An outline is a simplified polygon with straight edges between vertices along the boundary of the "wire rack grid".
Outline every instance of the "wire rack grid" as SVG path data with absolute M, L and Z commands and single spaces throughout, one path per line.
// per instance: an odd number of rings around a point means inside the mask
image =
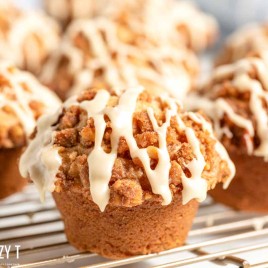
M 186 245 L 156 254 L 133 257 L 121 260 L 109 260 L 92 253 L 82 253 L 77 251 L 69 245 L 64 234 L 64 227 L 52 198 L 48 196 L 45 204 L 40 203 L 38 195 L 31 185 L 23 193 L 15 195 L 7 200 L 0 202 L 0 267 L 12 267 L 16 268 L 33 267 L 82 267 L 93 268 L 126 267 L 130 268 L 137 267 L 143 268 L 150 267 L 158 268 L 181 267 L 228 267 L 261 268 L 268 267 L 268 215 L 263 215 L 252 213 L 239 213 L 215 203 L 210 200 L 201 205 L 199 212 L 195 220 Z M 8 257 L 4 246 L 9 247 Z

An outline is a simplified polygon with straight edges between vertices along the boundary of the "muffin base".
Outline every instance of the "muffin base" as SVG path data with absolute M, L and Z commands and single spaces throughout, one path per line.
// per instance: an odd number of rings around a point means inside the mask
M 18 148 L 14 149 L 1 149 L 0 152 L 0 164 L 1 162 L 0 169 L 0 199 L 2 199 L 22 190 L 25 185 L 27 184 L 27 180 L 21 177 L 18 167 L 18 160 L 21 154 L 22 150 L 21 148 Z
M 54 192 L 53 196 L 62 215 L 65 226 L 65 232 L 70 243 L 75 247 L 81 251 L 90 251 L 112 259 L 117 259 L 124 258 L 136 255 L 148 254 L 158 252 L 183 245 L 186 239 L 194 217 L 198 208 L 198 203 L 194 200 L 183 206 L 181 196 L 176 197 L 170 205 L 166 206 L 162 206 L 159 202 L 151 201 L 145 201 L 142 205 L 130 208 L 124 207 L 113 207 L 108 205 L 104 213 L 102 213 L 94 202 L 90 200 L 88 192 L 83 190 L 79 185 L 68 189 L 61 189 L 60 193 Z
M 268 196 L 267 192 L 268 186 L 268 176 L 267 172 L 268 166 L 268 162 L 265 162 L 263 158 L 259 157 L 242 154 L 233 153 L 228 153 L 236 166 L 236 175 L 227 190 L 223 190 L 222 185 L 217 185 L 214 190 L 210 191 L 210 195 L 217 201 L 238 210 L 249 211 L 264 212 L 268 212 Z

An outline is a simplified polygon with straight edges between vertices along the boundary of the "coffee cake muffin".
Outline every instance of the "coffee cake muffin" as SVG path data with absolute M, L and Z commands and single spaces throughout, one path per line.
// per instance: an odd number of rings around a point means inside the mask
M 249 56 L 249 57 L 264 50 L 268 50 L 268 23 L 263 23 L 261 24 L 253 24 L 247 25 L 238 30 L 228 38 L 226 43 L 216 60 L 216 65 L 220 65 L 229 64 Z
M 199 63 L 194 53 L 183 47 L 159 46 L 154 46 L 150 40 L 144 37 L 142 32 L 133 33 L 129 31 L 122 30 L 121 26 L 108 19 L 102 18 L 92 20 L 79 20 L 74 22 L 68 29 L 60 47 L 50 58 L 44 68 L 41 77 L 41 81 L 52 89 L 63 99 L 84 90 L 88 87 L 111 88 L 115 90 L 119 88 L 136 86 L 140 84 L 148 87 L 153 91 L 167 91 L 172 95 L 180 99 L 191 89 L 199 70 Z
M 44 0 L 44 5 L 47 13 L 59 21 L 64 27 L 68 25 L 72 20 L 84 18 L 91 18 L 99 15 L 106 7 L 106 5 L 110 5 L 112 1 L 100 0 L 96 1 L 92 0 L 59 0 L 55 1 L 51 0 Z
M 31 71 L 35 74 L 39 73 L 43 63 L 51 52 L 58 46 L 60 38 L 60 28 L 56 22 L 41 12 L 33 11 L 28 11 L 28 12 L 20 10 L 10 4 L 10 1 L 0 0 L 0 59 L 6 59 L 20 68 Z
M 212 119 L 217 136 L 225 146 L 236 166 L 236 176 L 227 190 L 223 190 L 221 186 L 210 192 L 214 199 L 237 209 L 268 212 L 268 199 L 267 195 L 268 179 L 267 177 L 268 159 L 268 65 L 266 59 L 254 57 L 240 60 L 235 63 L 216 68 L 209 81 L 200 92 L 199 96 L 189 97 L 188 102 L 189 109 L 201 109 Z
M 206 197 L 207 190 L 214 188 L 218 182 L 229 183 L 234 173 L 234 167 L 224 148 L 213 135 L 211 125 L 199 114 L 184 112 L 178 103 L 166 95 L 160 96 L 150 94 L 141 87 L 127 89 L 118 93 L 101 89 L 90 89 L 82 92 L 77 96 L 72 97 L 63 104 L 62 109 L 52 116 L 43 117 L 38 123 L 37 134 L 20 160 L 20 172 L 25 177 L 30 177 L 38 187 L 42 197 L 47 190 L 51 191 L 64 221 L 66 234 L 70 243 L 80 250 L 95 252 L 109 258 L 122 258 L 135 255 L 157 252 L 182 245 L 185 240 L 198 206 L 197 201 L 203 201 Z
M 211 16 L 204 13 L 191 3 L 185 1 L 167 0 L 112 0 L 114 1 L 102 0 L 95 1 L 93 0 L 45 0 L 45 5 L 48 13 L 55 17 L 65 26 L 75 19 L 84 19 L 101 16 L 106 17 L 122 25 L 125 31 L 134 31 L 143 29 L 148 36 L 156 42 L 167 43 L 172 42 L 174 45 L 183 44 L 196 51 L 204 50 L 214 42 L 217 36 L 218 28 L 216 20 Z
M 27 183 L 21 177 L 18 170 L 17 162 L 23 148 L 27 143 L 27 139 L 31 134 L 35 127 L 36 119 L 46 112 L 47 112 L 60 105 L 60 102 L 54 93 L 53 93 L 43 86 L 29 73 L 21 71 L 6 63 L 1 62 L 0 65 L 0 158 L 1 162 L 0 171 L 0 199 L 18 191 Z

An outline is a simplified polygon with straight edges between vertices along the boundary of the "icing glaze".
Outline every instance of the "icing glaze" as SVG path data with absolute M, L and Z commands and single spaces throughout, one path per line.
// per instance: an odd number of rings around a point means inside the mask
M 142 28 L 146 36 L 158 43 L 163 43 L 172 42 L 175 44 L 183 43 L 188 45 L 195 50 L 201 50 L 207 47 L 210 39 L 217 33 L 217 24 L 214 18 L 203 13 L 199 10 L 191 3 L 185 1 L 163 0 L 127 0 L 123 1 L 119 0 L 107 1 L 103 0 L 93 1 L 83 1 L 83 5 L 80 0 L 59 0 L 55 1 L 51 0 L 46 0 L 47 10 L 54 16 L 65 22 L 72 19 L 88 18 L 98 16 L 104 16 L 116 20 L 121 20 L 122 15 L 134 32 L 140 32 Z M 194 16 L 195 20 L 192 19 Z
M 200 202 L 205 200 L 207 193 L 207 181 L 202 178 L 202 173 L 204 169 L 206 163 L 202 154 L 200 150 L 200 146 L 199 141 L 196 137 L 193 129 L 189 128 L 186 128 L 185 131 L 187 139 L 190 144 L 192 148 L 196 158 L 195 158 L 189 163 L 186 166 L 189 170 L 191 174 L 191 178 L 187 178 L 185 174 L 183 174 L 182 179 L 183 189 L 182 193 L 183 199 L 183 204 L 187 203 L 194 198 L 195 198 Z
M 267 27 L 267 23 L 259 24 L 255 23 L 251 23 L 244 26 L 234 33 L 228 38 L 226 43 L 225 48 L 222 53 L 223 61 L 225 56 L 232 62 L 236 61 L 243 58 L 252 52 L 260 52 L 264 50 L 267 50 L 268 46 Z M 221 58 L 219 58 L 219 63 L 221 63 Z
M 201 116 L 199 114 L 195 113 L 189 112 L 189 117 L 194 121 L 197 123 L 201 124 L 202 127 L 204 131 L 207 131 L 210 135 L 211 138 L 214 139 L 215 143 L 215 148 L 222 160 L 226 162 L 229 169 L 230 173 L 223 185 L 224 189 L 227 189 L 229 185 L 234 177 L 236 172 L 236 169 L 234 164 L 231 160 L 226 149 L 225 148 L 222 144 L 215 136 L 211 123 L 210 123 Z
M 36 125 L 36 121 L 33 110 L 30 107 L 30 103 L 33 101 L 38 101 L 44 105 L 43 112 L 45 113 L 51 110 L 56 109 L 60 105 L 60 101 L 53 92 L 43 86 L 37 81 L 35 77 L 28 73 L 18 70 L 8 63 L 2 62 L 0 65 L 0 74 L 2 78 L 8 82 L 7 86 L 3 86 L 0 92 L 0 110 L 6 107 L 10 107 L 16 115 L 23 127 L 27 137 L 32 133 Z M 22 86 L 26 84 L 27 90 Z
M 212 87 L 208 93 L 208 96 L 200 97 L 196 95 L 191 95 L 187 101 L 186 99 L 186 106 L 190 109 L 201 109 L 205 111 L 209 117 L 213 119 L 215 126 L 215 131 L 219 139 L 226 133 L 224 128 L 228 128 L 228 126 L 222 128 L 219 123 L 225 114 L 232 122 L 239 127 L 247 130 L 247 135 L 245 136 L 248 153 L 261 157 L 268 161 L 268 113 L 264 103 L 268 104 L 268 86 L 267 69 L 268 65 L 266 61 L 260 58 L 247 58 L 239 61 L 233 64 L 223 66 L 216 69 L 212 77 Z M 223 80 L 228 79 L 234 89 L 241 93 L 246 92 L 250 92 L 249 104 L 249 108 L 256 121 L 256 129 L 251 120 L 238 114 L 231 106 L 225 98 L 219 98 L 215 100 L 211 100 L 209 97 L 209 92 L 216 92 L 219 85 Z M 258 148 L 254 148 L 254 138 L 256 134 L 260 140 L 260 144 Z M 250 72 L 253 68 L 256 72 L 258 78 L 251 78 Z M 214 78 L 217 84 L 213 85 L 213 80 Z M 228 131 L 231 132 L 230 128 Z
M 36 178 L 33 180 L 36 186 L 39 191 L 41 200 L 44 201 L 46 191 L 54 191 L 54 181 L 59 168 L 61 164 L 61 159 L 58 153 L 58 150 L 52 146 L 53 142 L 53 136 L 52 134 L 53 128 L 49 127 L 56 122 L 60 113 L 58 112 L 53 115 L 45 115 L 38 120 L 37 125 L 37 134 L 42 133 L 42 135 L 37 135 L 35 139 L 30 143 L 23 154 L 20 159 L 19 165 L 19 169 L 22 176 L 26 178 L 27 177 Z M 40 150 L 39 146 L 44 147 Z
M 18 19 L 14 21 L 9 32 L 8 33 L 6 41 L 9 49 L 12 50 L 13 59 L 11 58 L 18 66 L 22 66 L 25 62 L 24 53 L 21 49 L 31 35 L 36 36 L 41 40 L 43 52 L 47 55 L 53 51 L 58 45 L 60 40 L 59 33 L 60 31 L 58 25 L 44 14 L 40 12 L 24 12 Z M 30 45 L 31 50 L 28 51 L 27 56 L 27 68 L 31 70 L 35 70 L 40 68 L 41 60 L 39 49 L 36 44 L 34 45 Z
M 148 83 L 154 85 L 167 91 L 176 98 L 181 99 L 192 88 L 193 78 L 198 68 L 198 62 L 195 56 L 192 52 L 170 46 L 164 47 L 153 47 L 141 49 L 139 47 L 126 44 L 118 37 L 117 30 L 117 24 L 110 20 L 103 18 L 92 20 L 77 20 L 68 28 L 61 46 L 59 50 L 52 56 L 46 65 L 41 76 L 41 80 L 46 84 L 53 82 L 55 73 L 62 58 L 68 58 L 68 75 L 75 78 L 73 84 L 69 90 L 67 95 L 71 96 L 81 91 L 86 89 L 89 85 L 94 86 L 94 82 L 101 80 L 110 87 L 116 89 L 136 86 L 142 83 Z M 89 45 L 91 54 L 89 57 L 73 43 L 78 34 L 82 34 Z M 190 73 L 183 63 L 190 62 L 192 68 L 194 73 Z M 96 78 L 95 74 L 98 70 L 102 70 L 102 78 Z
M 0 12 L 4 18 L 3 26 L 0 32 L 1 39 L 0 46 L 0 55 L 2 59 L 6 59 L 21 68 L 26 68 L 31 71 L 37 73 L 40 71 L 41 65 L 47 56 L 58 46 L 60 38 L 60 29 L 57 23 L 42 12 L 30 11 L 25 11 L 19 10 L 11 5 L 6 5 L 2 3 L 7 1 L 1 1 L 0 6 Z
M 163 200 L 162 205 L 168 205 L 172 200 L 172 194 L 169 187 L 169 174 L 171 166 L 169 154 L 167 146 L 167 132 L 172 118 L 176 119 L 179 127 L 185 134 L 194 154 L 194 158 L 184 166 L 190 171 L 190 178 L 183 171 L 182 179 L 183 189 L 182 193 L 183 197 L 183 205 L 193 199 L 200 201 L 205 199 L 207 191 L 207 181 L 202 176 L 203 171 L 206 164 L 204 157 L 201 151 L 201 144 L 194 130 L 186 125 L 178 114 L 178 103 L 166 95 L 161 96 L 162 101 L 167 104 L 167 108 L 165 112 L 165 122 L 161 125 L 158 124 L 153 109 L 148 106 L 147 113 L 152 124 L 153 130 L 157 133 L 159 146 L 156 148 L 158 157 L 158 162 L 154 170 L 151 168 L 150 161 L 151 160 L 146 148 L 139 148 L 133 135 L 133 129 L 132 122 L 139 95 L 145 90 L 141 87 L 129 88 L 120 95 L 117 105 L 110 107 L 108 103 L 111 96 L 109 92 L 105 90 L 99 90 L 93 99 L 88 101 L 76 102 L 76 96 L 74 96 L 64 103 L 63 107 L 53 115 L 44 117 L 38 123 L 37 130 L 37 134 L 23 155 L 20 162 L 20 169 L 23 176 L 29 175 L 37 185 L 43 196 L 46 190 L 52 190 L 56 175 L 61 164 L 60 157 L 56 150 L 61 150 L 53 144 L 53 137 L 58 124 L 54 124 L 63 110 L 74 105 L 78 106 L 86 111 L 89 118 L 93 118 L 95 129 L 95 139 L 94 146 L 87 158 L 89 169 L 90 190 L 93 201 L 98 205 L 101 211 L 104 211 L 109 201 L 110 195 L 109 182 L 111 178 L 114 164 L 117 157 L 118 144 L 121 137 L 125 139 L 129 148 L 130 155 L 132 159 L 137 158 L 142 162 L 144 170 L 150 183 L 153 193 L 162 196 Z M 102 143 L 106 127 L 106 122 L 103 116 L 107 116 L 110 120 L 112 130 L 110 138 L 111 140 L 111 151 L 108 153 L 103 150 Z M 186 116 L 192 117 L 208 131 L 213 138 L 214 138 L 211 126 L 206 121 L 194 116 L 192 113 L 186 113 Z M 220 156 L 229 163 L 228 155 L 222 146 L 218 145 L 218 152 Z
M 45 2 L 48 12 L 53 16 L 54 16 L 61 21 L 65 21 L 65 22 L 72 18 L 72 19 L 90 17 L 94 16 L 100 12 L 100 8 L 105 8 L 105 2 L 109 4 L 109 2 L 101 0 L 95 1 L 87 0 L 89 1 L 83 1 L 81 4 L 81 0 L 56 0 L 58 1 L 50 0 L 46 0 Z

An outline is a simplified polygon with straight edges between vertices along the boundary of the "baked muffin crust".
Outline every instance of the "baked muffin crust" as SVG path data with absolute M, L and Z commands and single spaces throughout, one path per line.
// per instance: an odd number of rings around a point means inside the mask
M 171 43 L 176 46 L 182 44 L 187 47 L 196 51 L 204 50 L 214 42 L 217 36 L 218 28 L 216 20 L 211 16 L 202 12 L 193 4 L 185 1 L 165 0 L 115 0 L 111 1 L 101 0 L 96 1 L 92 0 L 67 0 L 60 0 L 56 1 L 50 0 L 45 1 L 47 10 L 50 14 L 58 19 L 65 25 L 76 19 L 85 19 L 103 16 L 113 20 L 119 24 L 121 31 L 125 33 L 126 39 L 137 41 L 137 35 L 143 29 L 143 37 L 155 43 Z M 129 35 L 129 29 L 136 34 Z
M 8 60 L 17 67 L 30 71 L 35 74 L 39 74 L 42 66 L 48 57 L 58 45 L 60 40 L 60 28 L 56 21 L 39 11 L 23 11 L 12 5 L 10 1 L 0 0 L 0 34 L 1 38 L 0 45 L 0 58 Z
M 256 24 L 258 23 L 254 23 L 244 26 L 233 33 L 227 40 L 224 46 L 217 57 L 215 62 L 217 66 L 227 64 L 229 64 L 250 56 L 255 55 L 263 51 L 268 49 L 268 23 L 264 23 Z
M 250 57 L 229 65 L 226 65 L 216 68 L 211 78 L 198 94 L 200 95 L 190 98 L 187 102 L 189 109 L 202 109 L 214 122 L 216 134 L 230 152 L 238 150 L 241 154 L 243 153 L 260 157 L 264 157 L 267 161 L 268 153 L 268 82 L 267 78 L 268 68 L 266 54 L 264 51 L 259 57 Z M 199 98 L 201 94 L 204 98 Z
M 56 109 L 61 103 L 54 93 L 50 91 L 39 83 L 31 74 L 19 70 L 8 63 L 2 62 L 0 65 L 0 149 L 4 149 L 22 147 L 25 145 L 27 140 L 33 131 L 35 127 L 36 120 L 44 113 Z
M 47 62 L 41 75 L 41 81 L 53 89 L 63 99 L 86 89 L 90 87 L 118 89 L 135 86 L 141 84 L 155 92 L 167 91 L 176 98 L 181 99 L 192 87 L 195 82 L 199 69 L 199 63 L 194 53 L 179 44 L 172 46 L 169 44 L 162 46 L 155 44 L 139 27 L 136 32 L 108 18 L 99 18 L 91 20 L 81 20 L 73 22 L 67 30 L 60 48 L 55 53 Z
M 222 145 L 214 137 L 210 124 L 199 114 L 185 112 L 177 102 L 166 95 L 161 96 L 151 95 L 142 87 L 128 89 L 119 94 L 112 91 L 96 89 L 87 90 L 71 98 L 63 104 L 63 109 L 54 115 L 39 121 L 36 136 L 22 157 L 20 163 L 20 169 L 23 176 L 29 175 L 38 186 L 42 195 L 47 189 L 58 193 L 64 188 L 82 187 L 103 212 L 107 205 L 122 207 L 132 207 L 140 205 L 149 200 L 153 200 L 166 205 L 171 204 L 174 195 L 182 194 L 183 205 L 193 199 L 204 200 L 207 190 L 215 187 L 218 182 L 225 182 L 227 185 L 234 174 L 234 167 Z M 33 154 L 41 156 L 33 159 Z M 42 169 L 42 173 L 35 172 Z

